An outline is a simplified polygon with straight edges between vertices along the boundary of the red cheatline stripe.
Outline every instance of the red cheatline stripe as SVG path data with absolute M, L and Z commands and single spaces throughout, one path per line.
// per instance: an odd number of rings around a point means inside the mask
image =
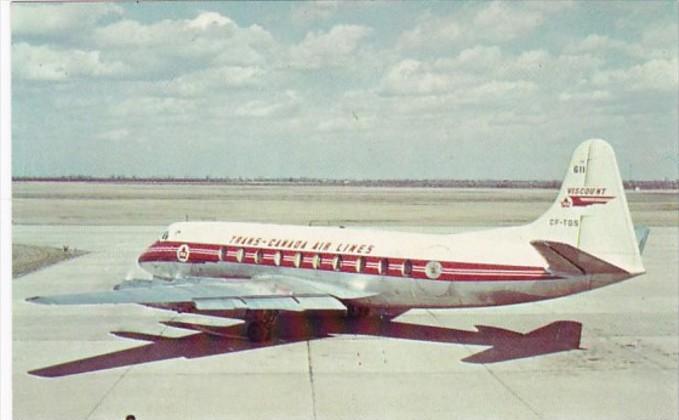
M 438 280 L 470 280 L 481 278 L 485 280 L 522 280 L 549 279 L 556 278 L 540 267 L 516 266 L 477 263 L 449 262 L 442 261 L 442 273 Z M 387 258 L 372 256 L 365 256 L 328 253 L 312 253 L 298 250 L 254 249 L 250 248 L 243 253 L 246 258 L 252 259 L 261 251 L 262 260 L 274 261 L 276 253 L 280 255 L 283 262 L 296 262 L 296 256 L 289 253 L 302 254 L 302 264 L 313 264 L 315 259 L 319 258 L 321 270 L 332 264 L 336 255 L 340 255 L 342 259 L 341 266 L 343 270 L 354 269 L 358 264 L 359 258 L 363 259 L 365 269 L 379 269 Z M 189 263 L 196 262 L 203 258 L 217 256 L 216 262 L 220 260 L 220 256 L 235 257 L 239 256 L 239 251 L 222 246 L 214 245 L 192 244 L 187 244 L 191 256 Z M 165 242 L 161 245 L 155 244 L 140 256 L 140 262 L 151 261 L 155 259 L 159 261 L 177 261 L 176 251 L 183 243 L 172 244 Z M 412 265 L 412 272 L 416 278 L 424 278 L 426 260 L 410 260 Z M 406 259 L 394 258 L 398 263 L 388 263 L 388 271 L 402 272 Z M 205 261 L 215 261 L 215 259 L 209 259 Z

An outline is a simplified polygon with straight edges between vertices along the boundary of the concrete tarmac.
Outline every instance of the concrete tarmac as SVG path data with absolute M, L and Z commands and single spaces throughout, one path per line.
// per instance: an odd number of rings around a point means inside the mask
M 237 321 L 184 315 L 133 305 L 65 307 L 34 305 L 23 300 L 31 296 L 107 289 L 136 272 L 132 269 L 136 256 L 164 229 L 160 226 L 15 225 L 14 242 L 59 247 L 66 244 L 91 253 L 29 274 L 13 282 L 14 345 L 13 378 L 14 419 L 123 419 L 133 413 L 138 420 L 167 419 L 533 419 L 678 419 L 678 300 L 679 234 L 677 227 L 653 227 L 644 256 L 647 275 L 587 293 L 548 301 L 504 307 L 455 310 L 412 310 L 396 319 L 400 322 L 459 331 L 450 342 L 435 342 L 426 334 L 414 335 L 415 339 L 346 334 L 239 351 L 239 342 L 227 339 L 190 338 L 192 332 L 158 323 L 171 320 L 230 325 Z M 582 323 L 581 349 L 490 363 L 469 363 L 462 360 L 490 347 L 459 339 L 463 331 L 476 331 L 475 324 L 525 333 L 560 320 Z M 49 372 L 65 376 L 39 377 L 26 372 L 93 357 Z M 141 341 L 115 337 L 110 331 L 126 331 L 128 338 L 147 338 Z M 141 348 L 108 356 L 112 352 Z

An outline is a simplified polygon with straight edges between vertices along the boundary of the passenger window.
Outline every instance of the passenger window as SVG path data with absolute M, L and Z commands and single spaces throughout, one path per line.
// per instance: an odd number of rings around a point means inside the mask
M 294 265 L 296 268 L 300 268 L 301 266 L 303 257 L 301 253 L 299 252 L 297 252 L 294 257 Z
M 312 266 L 314 269 L 318 269 L 320 265 L 320 262 L 321 258 L 319 254 L 315 254 L 312 259 Z
M 365 264 L 364 258 L 359 256 L 360 257 L 357 257 L 355 265 L 356 272 L 362 272 L 364 268 Z
M 389 263 L 388 259 L 382 259 L 379 261 L 378 270 L 379 274 L 386 274 L 388 271 Z
M 341 255 L 337 255 L 333 258 L 332 263 L 332 267 L 334 271 L 340 271 L 342 267 L 342 259 Z
M 219 256 L 219 260 L 222 261 L 226 261 L 227 259 L 228 251 L 227 247 L 221 247 L 220 249 Z
M 410 276 L 412 273 L 412 262 L 409 260 L 404 260 L 402 267 L 402 275 L 405 276 Z
M 236 261 L 240 263 L 241 262 L 243 261 L 244 255 L 244 250 L 243 248 L 239 248 L 236 253 Z
M 257 250 L 254 254 L 254 263 L 257 264 L 261 263 L 262 257 L 262 252 L 261 250 Z
M 281 262 L 281 257 L 282 259 L 281 253 L 282 252 L 278 251 L 273 255 L 273 260 L 275 265 L 278 266 L 280 266 Z

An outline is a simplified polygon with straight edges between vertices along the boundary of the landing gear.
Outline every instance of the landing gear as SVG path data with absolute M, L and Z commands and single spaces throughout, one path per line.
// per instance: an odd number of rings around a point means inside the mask
M 259 343 L 260 342 L 265 342 L 271 338 L 271 326 L 257 321 L 253 321 L 248 324 L 247 330 L 247 335 L 250 341 Z
M 278 311 L 264 310 L 260 311 L 248 311 L 247 315 L 246 315 L 249 320 L 247 327 L 247 335 L 250 341 L 259 343 L 270 340 L 272 335 L 272 330 L 278 315 Z
M 349 318 L 353 318 L 351 319 L 359 318 L 363 318 L 367 317 L 370 313 L 370 308 L 368 307 L 361 307 L 349 305 L 347 306 L 346 317 Z

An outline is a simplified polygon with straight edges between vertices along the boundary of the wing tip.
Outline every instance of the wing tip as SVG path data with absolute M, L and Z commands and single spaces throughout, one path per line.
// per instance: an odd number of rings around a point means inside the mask
M 34 296 L 32 297 L 26 298 L 25 301 L 27 302 L 39 304 L 46 304 L 50 303 L 49 300 L 41 296 Z

